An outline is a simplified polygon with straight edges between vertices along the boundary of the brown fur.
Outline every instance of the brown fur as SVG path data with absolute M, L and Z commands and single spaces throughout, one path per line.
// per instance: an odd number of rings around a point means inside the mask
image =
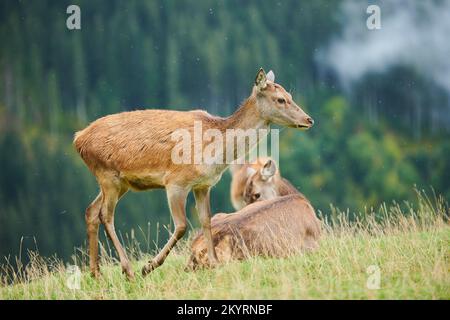
M 250 168 L 256 172 L 260 170 L 269 158 L 263 157 L 259 157 L 252 163 L 240 164 L 234 164 L 230 166 L 230 170 L 232 177 L 230 188 L 230 192 L 231 200 L 233 207 L 237 210 L 242 209 L 246 204 L 244 198 L 244 194 L 248 177 L 249 179 L 249 170 Z
M 267 80 L 264 71 L 260 69 L 251 95 L 234 114 L 226 118 L 215 117 L 201 110 L 187 112 L 163 110 L 144 110 L 127 112 L 106 116 L 95 121 L 83 130 L 75 134 L 74 146 L 88 167 L 95 176 L 100 187 L 100 193 L 86 210 L 86 221 L 88 233 L 90 261 L 90 269 L 94 276 L 99 275 L 98 256 L 98 229 L 100 224 L 104 224 L 105 228 L 119 255 L 123 271 L 132 279 L 133 275 L 128 258 L 119 241 L 114 228 L 114 213 L 117 202 L 129 189 L 141 190 L 165 187 L 171 212 L 176 229 L 168 242 L 161 251 L 142 271 L 144 275 L 161 265 L 177 241 L 184 235 L 186 228 L 185 204 L 188 193 L 193 190 L 200 219 L 208 248 L 208 258 L 213 265 L 217 260 L 210 230 L 210 190 L 220 179 L 223 171 L 227 168 L 227 164 L 208 165 L 204 164 L 173 164 L 171 157 L 172 150 L 176 143 L 171 140 L 171 133 L 180 128 L 187 130 L 193 135 L 194 121 L 201 121 L 204 130 L 217 129 L 223 132 L 228 129 L 255 129 L 266 128 L 272 123 L 299 128 L 310 128 L 313 123 L 312 119 L 296 105 L 291 96 L 279 85 Z M 235 160 L 237 155 L 237 145 L 232 141 L 224 141 L 227 149 L 234 145 Z
M 305 250 L 310 250 L 317 247 L 321 226 L 320 220 L 316 217 L 314 210 L 309 201 L 297 193 L 273 199 L 254 203 L 232 214 L 216 214 L 211 221 L 211 229 L 218 258 L 221 263 L 234 259 L 242 260 L 250 256 L 258 255 L 276 257 L 282 257 Z M 193 269 L 207 265 L 205 240 L 201 232 L 194 239 L 191 247 L 192 253 L 187 266 Z
M 241 165 L 233 165 L 238 168 L 231 171 L 232 175 L 231 187 L 230 189 L 231 201 L 235 209 L 239 210 L 251 203 L 262 200 L 268 200 L 279 196 L 283 196 L 291 194 L 298 194 L 302 196 L 306 199 L 287 179 L 283 178 L 275 164 L 274 160 L 266 157 L 259 157 L 254 163 Z M 268 162 L 268 161 L 272 161 L 276 169 L 272 177 L 268 180 L 264 180 L 262 176 L 261 171 Z M 261 198 L 256 198 L 256 194 L 263 195 Z
M 281 173 L 277 170 L 269 179 L 264 179 L 262 173 L 263 168 L 259 168 L 261 169 L 257 171 L 247 179 L 243 194 L 244 203 L 249 204 L 263 200 L 268 200 L 279 196 L 283 196 L 291 194 L 297 194 L 301 196 L 305 199 L 307 198 L 286 179 L 279 174 Z

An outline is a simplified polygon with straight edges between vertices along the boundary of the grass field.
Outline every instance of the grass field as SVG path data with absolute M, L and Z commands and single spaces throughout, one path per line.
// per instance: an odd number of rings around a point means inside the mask
M 377 212 L 363 213 L 350 222 L 346 214 L 333 209 L 331 218 L 324 220 L 324 232 L 319 249 L 313 252 L 281 259 L 256 257 L 243 261 L 232 262 L 215 268 L 189 272 L 183 270 L 189 254 L 188 241 L 184 242 L 170 255 L 165 264 L 143 279 L 140 275 L 140 269 L 148 258 L 139 254 L 140 258 L 132 261 L 137 278 L 133 281 L 127 281 L 120 271 L 120 267 L 113 258 L 104 254 L 102 258 L 102 278 L 98 280 L 92 279 L 83 264 L 79 289 L 70 289 L 66 284 L 69 273 L 59 260 L 48 260 L 33 254 L 31 263 L 19 273 L 12 272 L 4 265 L 2 285 L 0 289 L 0 299 L 450 299 L 450 227 L 448 223 L 448 206 L 442 198 L 432 201 L 420 195 L 417 206 L 404 205 L 382 206 Z

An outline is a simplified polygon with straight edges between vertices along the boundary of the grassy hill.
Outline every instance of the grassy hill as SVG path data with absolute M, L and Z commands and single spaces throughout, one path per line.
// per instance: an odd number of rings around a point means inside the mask
M 351 221 L 346 213 L 334 211 L 330 219 L 324 219 L 324 232 L 320 248 L 313 252 L 281 259 L 254 257 L 242 262 L 236 261 L 215 268 L 189 272 L 183 270 L 189 254 L 188 241 L 181 243 L 169 257 L 164 265 L 145 278 L 140 277 L 139 271 L 149 257 L 133 250 L 140 259 L 134 259 L 133 266 L 137 276 L 134 281 L 127 281 L 120 271 L 120 265 L 103 249 L 102 262 L 103 277 L 99 280 L 92 279 L 86 269 L 85 262 L 80 262 L 82 269 L 80 289 L 70 289 L 66 284 L 68 277 L 67 268 L 57 259 L 45 259 L 33 253 L 29 265 L 20 272 L 8 272 L 8 266 L 4 266 L 4 280 L 0 290 L 0 299 L 450 299 L 450 227 L 448 223 L 448 207 L 442 199 L 433 204 L 427 198 L 420 198 L 418 207 L 394 205 L 388 208 L 384 205 L 377 213 L 371 212 L 363 214 Z M 368 288 L 373 278 L 379 270 L 379 289 Z M 85 253 L 81 254 L 80 261 L 85 261 Z

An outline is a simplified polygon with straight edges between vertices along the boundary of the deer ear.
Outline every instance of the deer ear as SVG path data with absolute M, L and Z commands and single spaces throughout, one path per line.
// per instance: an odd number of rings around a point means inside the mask
M 261 169 L 261 176 L 264 181 L 266 181 L 268 180 L 275 175 L 277 168 L 275 162 L 272 160 L 268 160 Z
M 267 80 L 271 82 L 275 82 L 275 75 L 273 71 L 271 69 L 267 74 L 266 76 Z
M 249 178 L 255 174 L 256 172 L 256 170 L 254 168 L 250 167 L 248 167 L 246 172 L 247 176 L 247 178 Z
M 255 80 L 255 84 L 259 90 L 262 90 L 266 88 L 267 84 L 267 79 L 265 71 L 263 69 L 261 67 L 257 74 Z

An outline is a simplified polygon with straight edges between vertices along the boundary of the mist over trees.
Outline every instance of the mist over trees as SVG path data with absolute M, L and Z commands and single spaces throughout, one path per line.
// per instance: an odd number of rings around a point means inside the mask
M 434 188 L 436 192 L 450 199 L 450 182 L 449 97 L 445 89 L 413 65 L 393 63 L 383 74 L 370 70 L 348 88 L 336 68 L 326 63 L 322 55 L 344 31 L 345 23 L 337 13 L 344 1 L 317 0 L 313 1 L 193 1 L 117 1 L 10 1 L 0 2 L 0 237 L 0 256 L 18 254 L 22 237 L 22 250 L 37 247 L 43 255 L 57 254 L 67 259 L 85 240 L 84 210 L 97 194 L 96 181 L 72 147 L 72 134 L 100 116 L 122 111 L 149 108 L 163 108 L 186 110 L 201 108 L 221 116 L 230 115 L 250 93 L 255 74 L 260 67 L 274 70 L 278 82 L 283 85 L 314 119 L 316 123 L 312 130 L 304 132 L 287 129 L 280 134 L 280 172 L 309 198 L 316 208 L 328 214 L 331 203 L 342 208 L 358 210 L 394 200 L 400 201 L 414 198 L 414 188 Z M 117 230 L 124 234 L 132 229 L 143 245 L 148 239 L 142 235 L 150 231 L 151 242 L 166 237 L 164 229 L 157 237 L 157 221 L 162 225 L 171 223 L 163 190 L 141 193 L 130 193 L 119 202 L 116 217 Z M 212 192 L 212 208 L 214 212 L 232 212 L 229 196 L 229 176 L 227 172 Z M 81 7 L 81 30 L 68 30 L 66 9 L 71 3 Z M 198 225 L 191 197 L 187 215 L 194 226 Z M 364 28 L 365 11 L 358 11 Z

